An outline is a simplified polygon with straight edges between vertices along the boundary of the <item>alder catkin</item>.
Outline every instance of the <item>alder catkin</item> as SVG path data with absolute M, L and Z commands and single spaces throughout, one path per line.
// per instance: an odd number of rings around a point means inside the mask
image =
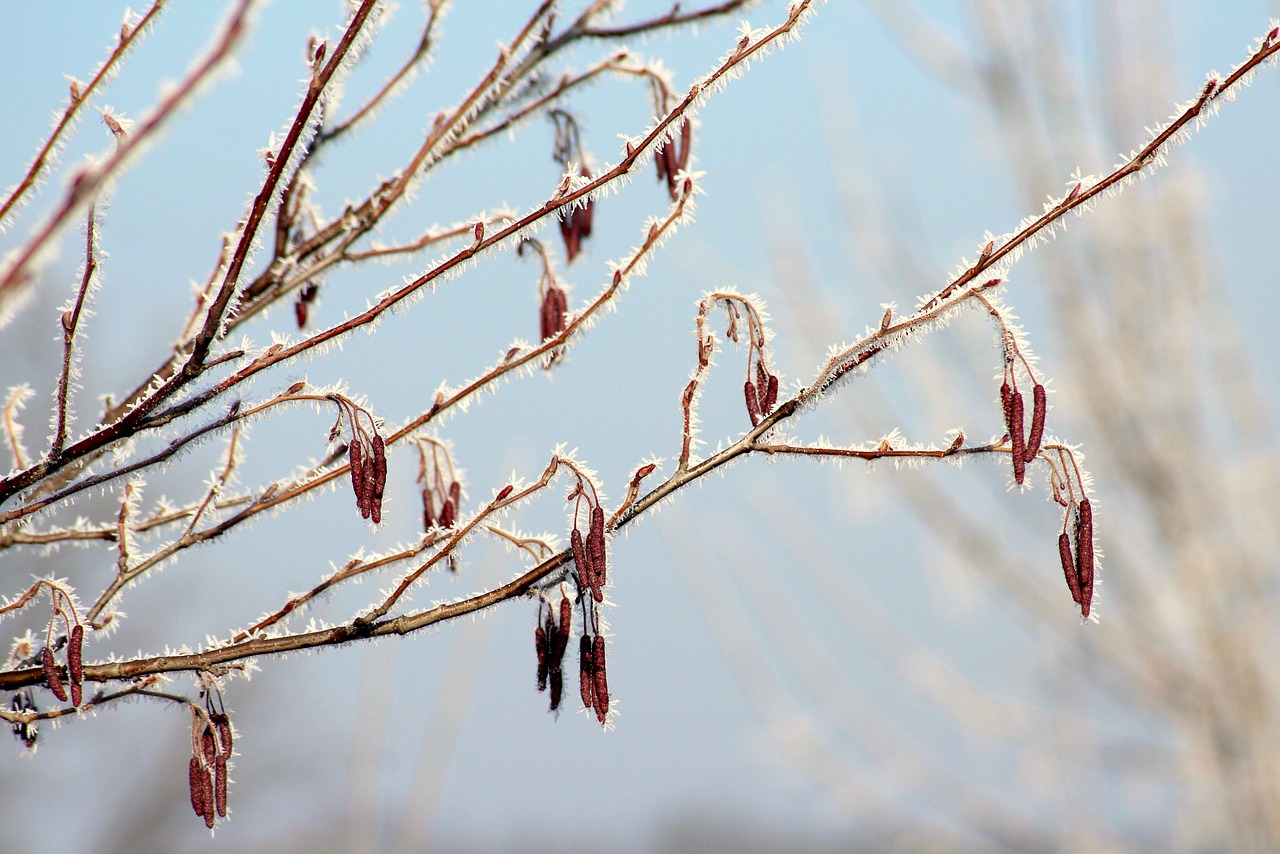
M 749 379 L 744 382 L 744 395 L 748 411 L 751 421 L 753 427 L 758 425 L 761 417 L 756 388 L 752 381 Z
M 1024 430 L 1024 402 L 1020 392 L 1014 391 L 1011 397 L 1010 412 L 1010 436 L 1012 448 L 1011 452 L 1015 482 L 1020 486 L 1024 483 L 1026 464 L 1026 438 Z
M 584 588 L 591 589 L 595 588 L 594 574 L 585 549 L 583 539 L 579 529 L 575 526 L 571 532 L 571 549 L 575 563 L 578 569 L 579 582 Z
M 579 661 L 580 675 L 580 693 L 584 708 L 590 709 L 594 707 L 594 664 L 592 639 L 585 633 L 580 639 Z
M 1094 581 L 1095 564 L 1093 520 L 1091 502 L 1087 497 L 1080 501 L 1076 534 L 1076 546 L 1077 574 L 1081 591 L 1082 616 L 1089 617 Z
M 594 600 L 600 603 L 603 599 L 602 589 L 607 581 L 607 557 L 604 533 L 604 512 L 602 507 L 597 505 L 592 510 L 586 546 L 592 566 L 592 592 Z
M 610 701 L 607 682 L 605 651 L 605 641 L 603 635 L 595 635 L 593 643 L 593 697 L 598 721 L 603 725 L 607 718 Z
M 1033 461 L 1038 454 L 1043 438 L 1047 406 L 1047 399 L 1045 387 L 1037 382 L 1033 389 L 1033 410 L 1030 431 L 1023 458 L 1029 463 Z
M 60 672 L 55 662 L 52 650 L 47 645 L 42 651 L 42 665 L 46 681 L 50 689 L 60 702 L 68 702 L 68 696 L 63 684 Z
M 215 760 L 214 769 L 214 784 L 215 804 L 217 815 L 227 817 L 227 763 L 225 755 L 219 754 Z
M 203 817 L 205 813 L 204 798 L 204 785 L 200 778 L 204 772 L 197 758 L 192 756 L 189 763 L 189 781 L 191 805 L 196 815 Z
M 1081 603 L 1081 592 L 1074 558 L 1072 554 L 1069 534 L 1063 532 L 1059 538 L 1059 549 L 1061 563 L 1068 586 L 1074 600 L 1077 604 Z

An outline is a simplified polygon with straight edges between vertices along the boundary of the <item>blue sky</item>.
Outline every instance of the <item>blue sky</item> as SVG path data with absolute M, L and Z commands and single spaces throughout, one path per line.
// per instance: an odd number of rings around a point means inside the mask
M 767 729 L 718 649 L 714 622 L 688 573 L 734 602 L 750 597 L 722 532 L 741 530 L 737 544 L 777 567 L 794 558 L 788 546 L 751 527 L 752 494 L 799 503 L 869 595 L 888 606 L 917 638 L 967 649 L 974 683 L 1017 666 L 1018 626 L 997 614 L 975 626 L 949 611 L 928 580 L 931 545 L 895 497 L 858 473 L 802 465 L 745 465 L 707 482 L 614 544 L 611 683 L 620 708 L 615 729 L 604 734 L 584 715 L 549 716 L 533 689 L 533 603 L 510 603 L 491 614 L 406 640 L 274 662 L 228 692 L 242 732 L 231 821 L 216 842 L 240 850 L 314 833 L 322 845 L 392 838 L 419 796 L 434 807 L 433 838 L 441 848 L 506 850 L 586 844 L 626 852 L 656 845 L 665 827 L 694 816 L 809 838 L 857 831 L 856 810 L 800 772 Z M 905 306 L 936 285 L 991 232 L 1009 231 L 1028 211 L 991 138 L 998 132 L 981 105 L 919 66 L 860 3 L 836 0 L 821 8 L 800 41 L 760 63 L 701 112 L 697 154 L 705 191 L 694 226 L 682 230 L 612 316 L 590 333 L 553 377 L 526 377 L 442 428 L 481 496 L 515 471 L 532 478 L 562 442 L 598 469 L 613 501 L 643 457 L 676 453 L 679 393 L 693 364 L 693 306 L 703 290 L 731 285 L 760 292 L 779 319 L 778 359 L 787 380 L 803 383 L 827 342 L 797 341 L 804 327 L 785 313 L 796 297 L 779 273 L 779 246 L 806 246 L 824 302 L 809 310 L 853 321 L 847 337 L 876 322 L 886 298 Z M 261 10 L 236 70 L 210 87 L 115 185 L 101 240 L 109 255 L 86 356 L 84 414 L 159 361 L 168 342 L 153 337 L 190 308 L 190 283 L 208 276 L 220 235 L 240 215 L 262 167 L 256 151 L 290 114 L 309 28 L 337 25 L 338 5 L 278 1 Z M 155 649 L 162 641 L 192 644 L 253 616 L 357 550 L 386 548 L 416 533 L 412 462 L 393 472 L 388 523 L 375 532 L 358 522 L 340 493 L 194 554 L 124 601 L 127 613 L 161 613 L 158 624 L 126 623 L 117 650 Z M 345 379 L 394 424 L 414 416 L 441 379 L 456 383 L 493 361 L 512 338 L 536 334 L 536 273 L 529 264 L 502 257 L 383 322 L 377 336 L 354 335 L 340 354 L 311 360 L 259 385 L 262 395 L 304 377 L 318 385 Z M 212 848 L 181 793 L 187 719 L 167 707 L 127 706 L 50 732 L 33 762 L 0 750 L 5 790 L 2 825 L 47 828 L 18 815 L 66 813 L 50 801 L 60 791 L 80 804 L 55 848 L 104 824 L 114 777 L 165 803 L 154 810 L 186 851 Z M 1280 302 L 1268 265 L 1275 233 L 1277 85 L 1273 68 L 1174 154 L 1168 169 L 1199 173 L 1216 249 L 1264 388 L 1280 384 L 1272 327 Z M 15 180 L 66 95 L 65 73 L 85 78 L 120 21 L 118 4 L 80 1 L 4 10 L 2 184 Z M 458 3 L 446 23 L 439 58 L 368 136 L 335 149 L 318 174 L 327 211 L 391 170 L 435 110 L 455 102 L 517 25 L 524 3 Z M 441 171 L 387 230 L 395 238 L 505 204 L 528 209 L 558 181 L 547 127 L 534 122 L 512 143 L 502 141 Z M 912 201 L 919 263 L 933 277 L 890 297 L 868 277 L 842 206 L 841 182 L 854 164 Z M 1163 4 L 1174 98 L 1191 98 L 1211 67 L 1225 72 L 1267 28 L 1267 2 Z M 176 3 L 100 102 L 136 118 L 205 45 L 223 3 Z M 976 768 L 873 654 L 850 646 L 845 674 L 874 714 L 911 730 L 954 772 L 999 786 L 1011 773 L 998 758 Z M 27 323 L 48 328 L 34 335 L 15 325 L 0 332 L 0 385 L 31 382 L 38 390 L 30 435 L 41 434 L 56 313 L 75 275 L 77 235 L 69 230 Z M 597 205 L 601 233 L 567 275 L 581 297 L 606 284 L 606 262 L 640 239 L 643 217 L 664 210 L 662 189 L 647 170 L 624 192 Z M 609 82 L 579 100 L 588 148 L 598 160 L 616 161 L 620 134 L 638 134 L 649 122 L 646 92 Z M 323 451 L 326 417 L 298 413 L 253 431 L 250 471 L 266 480 Z M 681 88 L 707 71 L 735 39 L 732 20 L 697 33 L 654 37 L 639 49 L 662 58 Z M 326 287 L 319 322 L 330 323 L 430 259 L 368 269 Z M 348 88 L 350 105 L 413 45 L 420 8 L 406 2 Z M 469 594 L 518 570 L 501 549 L 480 548 L 458 576 L 422 593 L 417 604 Z M 709 388 L 705 416 L 711 444 L 741 428 L 734 382 Z M 1061 182 L 1076 168 L 1102 173 L 1171 109 L 1154 102 L 1100 163 L 1062 163 Z M 155 488 L 186 496 L 218 453 L 216 443 L 198 449 Z M 60 187 L 56 178 L 0 243 L 6 251 L 39 221 Z M 106 130 L 87 119 L 64 156 L 69 164 L 108 145 Z M 920 4 L 942 32 L 965 39 L 965 15 L 953 3 Z M 1095 37 L 1085 16 L 1065 17 L 1072 56 L 1091 57 Z M 517 524 L 558 531 L 564 507 L 550 495 Z M 67 572 L 88 580 L 111 554 L 87 551 L 71 557 Z M 798 599 L 812 621 L 839 638 L 838 619 L 807 610 L 803 591 L 787 587 L 768 594 Z M 761 3 L 749 11 L 756 27 L 781 20 L 782 3 Z M 248 331 L 259 344 L 290 319 L 279 313 Z M 582 48 L 567 60 L 580 68 L 605 51 Z M 4 558 L 8 576 L 48 571 Z M 964 472 L 998 484 L 1003 473 L 975 465 Z M 983 433 L 977 412 L 946 415 Z M 358 607 L 370 584 L 329 607 Z M 730 376 L 742 355 L 725 352 L 718 360 Z M 909 791 L 903 798 L 928 814 L 927 797 Z M 626 17 L 666 6 L 632 3 Z M 1067 608 L 1060 631 L 1078 629 Z M 22 837 L 32 850 L 50 837 Z M 813 435 L 833 425 L 814 418 Z

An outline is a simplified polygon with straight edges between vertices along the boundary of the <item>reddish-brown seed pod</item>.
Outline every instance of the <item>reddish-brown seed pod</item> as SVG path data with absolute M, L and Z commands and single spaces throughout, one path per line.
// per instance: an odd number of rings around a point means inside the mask
M 759 407 L 759 403 L 755 386 L 749 378 L 744 384 L 744 395 L 748 411 L 751 421 L 753 427 L 758 425 L 761 417 Z
M 227 817 L 227 763 L 225 755 L 219 754 L 214 764 L 214 788 L 216 812 L 221 817 Z
M 301 300 L 294 303 L 295 315 L 296 323 L 299 330 L 305 328 L 308 318 L 308 306 Z
M 1069 534 L 1063 532 L 1059 538 L 1059 546 L 1060 558 L 1066 581 L 1074 600 L 1077 604 L 1081 603 L 1081 592 L 1075 562 L 1072 554 Z
M 197 758 L 192 756 L 189 763 L 189 782 L 191 806 L 196 815 L 203 817 L 205 813 L 204 797 L 204 787 L 201 776 L 204 772 Z
M 594 669 L 593 646 L 591 638 L 584 634 L 580 639 L 579 661 L 580 675 L 580 694 L 584 708 L 594 708 Z
M 514 489 L 513 485 L 509 484 L 497 493 L 494 501 L 501 501 L 510 496 Z
M 1093 520 L 1091 502 L 1087 497 L 1080 501 L 1076 534 L 1076 563 L 1081 595 L 1082 616 L 1089 617 L 1094 581 L 1095 564 Z
M 604 533 L 604 512 L 602 507 L 598 505 L 592 510 L 586 545 L 592 565 L 593 584 L 592 586 L 593 598 L 598 602 L 602 601 L 602 589 L 607 581 L 607 557 Z
M 1037 382 L 1033 389 L 1033 410 L 1030 431 L 1024 455 L 1024 459 L 1029 463 L 1034 460 L 1038 453 L 1043 439 L 1047 407 L 1047 397 L 1045 387 Z
M 576 566 L 578 570 L 579 581 L 581 585 L 587 588 L 594 588 L 594 574 L 585 549 L 583 539 L 579 529 L 575 527 L 571 532 L 571 549 Z
M 588 198 L 579 209 L 575 212 L 576 224 L 581 238 L 586 238 L 591 236 L 594 216 L 594 202 Z M 590 177 L 589 172 L 585 177 Z
M 439 518 L 439 526 L 446 529 L 453 526 L 455 519 L 455 508 L 452 501 L 446 500 L 441 510 Z
M 83 699 L 83 693 L 82 684 L 77 682 L 72 682 L 70 685 L 70 700 L 73 706 L 77 708 L 81 706 Z
M 60 671 L 55 662 L 52 650 L 46 646 L 42 652 L 42 666 L 47 684 L 59 701 L 68 702 L 68 696 L 63 684 Z
M 599 722 L 603 725 L 606 721 L 610 702 L 606 674 L 605 641 L 603 636 L 596 635 L 593 642 L 593 700 Z
M 765 405 L 765 401 L 767 396 L 768 380 L 769 375 L 764 366 L 763 361 L 757 360 L 756 365 L 755 378 L 756 390 L 759 403 L 759 407 L 762 414 L 767 414 L 767 409 Z
M 460 495 L 460 483 L 456 481 L 452 481 L 449 488 L 449 497 L 455 507 L 459 507 L 461 502 Z
M 1010 436 L 1012 448 L 1011 452 L 1015 481 L 1018 485 L 1022 485 L 1025 479 L 1026 459 L 1026 438 L 1024 430 L 1024 402 L 1020 392 L 1015 391 L 1012 395 L 1010 406 Z

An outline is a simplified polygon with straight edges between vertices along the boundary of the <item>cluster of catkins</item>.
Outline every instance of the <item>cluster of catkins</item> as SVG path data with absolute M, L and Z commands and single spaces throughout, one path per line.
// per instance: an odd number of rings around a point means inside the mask
M 1047 404 L 1045 387 L 1039 381 L 1034 381 L 1031 425 L 1029 435 L 1025 429 L 1025 405 L 1023 397 L 1017 386 L 1015 373 L 1011 364 L 1007 363 L 1003 382 L 1000 391 L 1005 423 L 1010 437 L 1012 464 L 1015 481 L 1019 486 L 1024 483 L 1027 464 L 1034 460 L 1039 452 L 1044 433 Z
M 691 121 L 687 120 L 682 125 L 678 141 L 673 137 L 664 141 L 655 152 L 655 162 L 659 181 L 666 180 L 670 197 L 674 201 L 679 198 L 679 189 L 676 177 L 679 172 L 687 168 L 690 156 L 693 130 Z
M 767 370 L 762 353 L 755 358 L 754 381 L 751 376 L 752 372 L 749 366 L 747 379 L 744 384 L 744 394 L 747 408 L 753 427 L 758 425 L 762 419 L 772 412 L 777 402 L 779 383 L 778 377 Z
M 1061 562 L 1067 583 L 1075 602 L 1080 606 L 1083 617 L 1087 618 L 1090 613 L 1093 592 L 1095 563 L 1093 514 L 1090 500 L 1086 496 L 1075 507 L 1072 537 L 1064 529 L 1059 538 L 1059 549 Z M 1071 547 L 1074 538 L 1074 555 Z
M 601 632 L 596 605 L 604 600 L 602 590 L 607 578 L 603 508 L 596 504 L 590 511 L 587 535 L 583 536 L 575 520 L 571 541 L 576 570 L 577 600 L 582 609 L 583 627 L 579 643 L 580 694 L 584 708 L 594 710 L 598 721 L 603 725 L 607 720 L 610 704 L 606 666 L 605 638 Z M 550 690 L 550 710 L 558 711 L 563 693 L 563 661 L 572 632 L 572 602 L 568 596 L 563 596 L 557 610 L 544 600 L 540 605 L 539 620 L 535 630 L 535 647 L 537 655 L 537 687 L 540 692 Z
M 67 660 L 66 666 L 70 691 L 69 695 L 61 673 L 61 668 L 57 665 L 52 649 L 47 644 L 42 651 L 41 663 L 47 685 L 58 700 L 64 703 L 70 701 L 74 707 L 79 707 L 83 700 L 83 626 L 77 622 L 70 630 L 66 656 Z
M 192 753 L 189 764 L 189 783 L 191 804 L 196 815 L 202 817 L 207 827 L 213 829 L 217 817 L 227 817 L 228 759 L 232 752 L 232 729 L 226 712 L 206 714 L 193 710 Z
M 384 439 L 375 431 L 370 441 L 357 427 L 349 447 L 350 474 L 358 508 L 363 519 L 370 519 L 376 524 L 380 523 L 387 468 Z

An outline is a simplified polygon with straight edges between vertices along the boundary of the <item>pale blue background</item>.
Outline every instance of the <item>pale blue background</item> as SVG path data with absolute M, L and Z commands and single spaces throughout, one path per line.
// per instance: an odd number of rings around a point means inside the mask
M 681 829 L 702 821 L 756 834 L 778 850 L 849 838 L 859 830 L 782 760 L 725 667 L 685 579 L 712 562 L 694 527 L 747 510 L 747 483 L 801 496 L 815 523 L 843 543 L 849 567 L 923 639 L 969 645 L 970 678 L 997 685 L 1018 631 L 998 617 L 956 637 L 931 619 L 943 603 L 927 601 L 920 533 L 872 477 L 789 464 L 759 474 L 751 462 L 690 492 L 614 546 L 611 665 L 618 728 L 605 734 L 580 714 L 551 719 L 534 689 L 531 602 L 403 641 L 271 662 L 227 695 L 241 734 L 230 821 L 212 844 L 185 802 L 187 716 L 161 705 L 129 705 L 46 733 L 37 757 L 23 759 L 15 742 L 0 748 L 0 828 L 11 850 L 173 845 L 173 850 L 381 849 L 393 841 L 402 812 L 435 811 L 434 842 L 441 850 L 643 850 L 675 844 Z M 678 451 L 678 395 L 693 361 L 692 307 L 702 290 L 733 283 L 782 305 L 771 248 L 781 217 L 799 217 L 821 281 L 861 325 L 878 321 L 881 294 L 849 270 L 841 247 L 848 239 L 830 169 L 856 156 L 901 179 L 918 204 L 921 257 L 944 259 L 900 304 L 933 287 L 991 231 L 1006 231 L 1027 212 L 984 144 L 984 111 L 915 66 L 856 1 L 823 6 L 801 40 L 755 67 L 703 111 L 696 155 L 707 174 L 696 226 L 683 231 L 553 378 L 523 378 L 446 427 L 477 496 L 501 485 L 513 469 L 533 478 L 559 442 L 581 450 L 615 500 L 641 458 Z M 219 234 L 239 217 L 262 166 L 254 153 L 291 113 L 310 21 L 339 22 L 338 3 L 280 2 L 259 14 L 237 71 L 210 88 L 117 183 L 101 239 L 110 256 L 88 343 L 83 413 L 160 361 L 172 323 L 190 308 L 190 283 L 207 277 Z M 126 598 L 127 621 L 114 648 L 155 650 L 162 641 L 193 644 L 253 617 L 358 548 L 385 548 L 412 537 L 419 514 L 412 491 L 413 459 L 393 470 L 386 526 L 372 533 L 340 492 L 193 555 Z M 534 267 L 501 258 L 386 321 L 375 338 L 357 334 L 335 358 L 315 359 L 259 385 L 261 395 L 303 376 L 318 384 L 344 379 L 392 423 L 420 412 L 441 377 L 457 384 L 491 362 L 513 337 L 535 334 Z M 1172 160 L 1203 171 L 1219 251 L 1266 387 L 1278 387 L 1273 328 L 1280 306 L 1274 275 L 1278 82 L 1273 68 Z M 66 95 L 65 72 L 85 79 L 120 20 L 119 3 L 0 3 L 0 184 L 15 180 Z M 517 25 L 526 3 L 461 2 L 446 21 L 439 60 L 370 135 L 334 149 L 320 174 L 328 212 L 394 166 L 436 109 L 454 103 Z M 388 240 L 506 203 L 525 209 L 556 183 L 548 126 L 535 121 L 515 146 L 500 142 L 441 171 L 386 231 Z M 1191 97 L 1211 67 L 1226 72 L 1277 11 L 1274 2 L 1164 3 L 1177 46 L 1178 97 Z M 153 100 L 158 80 L 177 77 L 205 43 L 225 4 L 176 2 L 100 102 L 137 118 Z M 30 381 L 40 393 L 28 409 L 29 440 L 42 435 L 56 312 L 76 274 L 78 236 L 69 230 L 36 307 L 0 334 L 0 386 Z M 605 283 L 604 262 L 639 240 L 642 216 L 664 210 L 661 189 L 646 172 L 631 190 L 598 205 L 599 235 L 567 275 L 582 297 Z M 250 483 L 279 476 L 322 450 L 330 416 L 298 413 L 252 431 Z M 577 100 L 596 159 L 616 160 L 616 132 L 639 133 L 648 122 L 648 92 L 611 81 Z M 654 37 L 642 49 L 661 56 L 683 88 L 734 42 L 732 20 L 699 33 Z M 871 655 L 850 646 L 847 675 L 887 717 L 931 727 Z M 317 310 L 327 324 L 426 261 L 333 277 Z M 349 88 L 348 107 L 416 40 L 420 8 L 407 2 Z M 464 595 L 516 571 L 500 550 L 483 549 L 416 602 Z M 707 438 L 714 442 L 740 426 L 733 381 L 707 392 Z M 214 443 L 185 459 L 156 490 L 187 498 L 220 450 Z M 115 555 L 94 549 L 69 557 L 72 577 L 99 584 Z M 562 530 L 562 505 L 550 494 L 516 524 L 530 530 Z M 833 138 L 843 97 L 854 97 L 862 144 L 856 153 Z M 110 144 L 104 129 L 87 119 L 64 157 L 71 163 Z M 7 591 L 29 574 L 64 570 L 26 555 L 0 563 Z M 421 760 L 443 777 L 436 804 L 405 792 Z M 0 243 L 3 250 L 30 231 L 60 187 L 56 180 Z M 464 709 L 450 738 L 435 710 L 443 683 Z M 780 337 L 781 373 L 802 381 L 814 367 Z M 1128 150 L 1172 105 L 1157 103 L 1113 149 Z M 995 757 L 984 767 L 956 763 L 958 772 L 999 781 L 1007 771 Z M 944 28 L 961 26 L 954 3 L 923 4 Z M 249 331 L 259 344 L 292 320 L 281 314 Z M 782 3 L 751 8 L 755 26 L 780 21 Z M 477 663 L 473 680 L 449 676 L 452 654 Z M 369 584 L 332 603 L 337 615 L 358 606 Z M 944 756 L 956 750 L 942 723 L 932 748 Z M 666 8 L 662 3 L 633 3 L 625 19 Z M 966 474 L 998 483 L 1003 474 L 973 466 Z M 575 52 L 579 68 L 606 49 Z M 1113 164 L 1062 164 L 1099 173 Z M 978 423 L 975 413 L 958 413 L 951 423 Z M 739 356 L 720 357 L 729 377 Z M 1088 40 L 1084 23 L 1067 38 Z M 765 540 L 757 548 L 787 560 Z

